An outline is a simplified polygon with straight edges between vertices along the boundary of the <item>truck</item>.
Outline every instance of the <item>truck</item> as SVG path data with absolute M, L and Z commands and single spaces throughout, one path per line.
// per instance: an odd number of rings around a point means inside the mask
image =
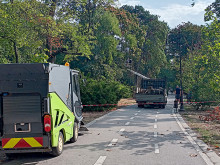
M 11 155 L 15 153 L 40 152 L 50 152 L 53 156 L 59 156 L 63 151 L 64 143 L 68 141 L 73 142 L 77 141 L 78 136 L 78 132 L 82 122 L 82 106 L 80 97 L 79 78 L 79 72 L 71 69 L 68 65 L 60 65 L 48 63 L 35 63 L 33 64 L 0 64 L 0 143 L 0 151 L 7 155 Z
M 135 95 L 135 99 L 138 105 L 138 107 L 142 108 L 148 106 L 154 107 L 165 108 L 165 107 L 167 103 L 167 95 L 166 84 L 166 80 L 164 79 L 143 79 L 142 78 L 140 87 L 138 87 L 136 92 Z

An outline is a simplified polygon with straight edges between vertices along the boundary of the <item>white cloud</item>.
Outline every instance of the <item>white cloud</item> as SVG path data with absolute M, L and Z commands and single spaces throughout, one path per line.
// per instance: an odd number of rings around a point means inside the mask
M 179 24 L 180 24 L 183 22 L 187 22 L 189 21 L 195 24 L 204 24 L 203 17 L 204 19 L 204 10 L 210 3 L 205 2 L 201 1 L 198 1 L 194 7 L 184 5 L 176 4 L 172 4 L 169 6 L 163 7 L 159 9 L 151 8 L 146 8 L 146 10 L 148 10 L 153 14 L 159 15 L 161 20 L 163 20 L 168 23 L 168 25 L 172 28 L 173 28 Z
M 133 6 L 137 5 L 141 5 L 141 1 L 139 0 L 128 0 L 130 1 L 126 0 L 120 0 L 119 2 L 119 6 L 128 5 Z
M 211 4 L 214 0 L 197 0 L 195 1 L 196 3 L 194 7 L 191 7 L 189 3 L 186 3 L 186 5 L 182 5 L 185 3 L 180 4 L 175 0 L 170 0 L 165 3 L 159 3 L 158 1 L 148 0 L 150 1 L 142 0 L 119 0 L 119 2 L 118 6 L 121 6 L 126 4 L 129 5 L 136 6 L 134 5 L 139 5 L 143 6 L 146 10 L 148 10 L 153 14 L 160 16 L 160 20 L 163 20 L 168 23 L 168 24 L 172 29 L 183 22 L 187 22 L 189 21 L 195 24 L 200 24 L 198 25 L 204 24 L 204 11 L 207 6 Z

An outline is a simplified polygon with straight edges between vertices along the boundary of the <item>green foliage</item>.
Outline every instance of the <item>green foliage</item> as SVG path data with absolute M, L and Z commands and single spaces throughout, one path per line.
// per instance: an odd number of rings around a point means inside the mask
M 132 92 L 130 88 L 116 81 L 101 80 L 87 79 L 85 82 L 81 81 L 80 84 L 81 88 L 81 92 L 82 102 L 87 105 L 107 104 L 117 104 L 120 99 L 122 98 L 126 98 L 131 97 L 131 94 Z M 95 110 L 103 110 L 106 108 L 104 107 L 84 107 L 84 110 L 88 111 Z M 116 106 L 112 106 L 110 107 L 114 107 Z M 109 108 L 109 107 L 110 106 L 106 107 Z
M 171 54 L 175 52 L 183 57 L 182 60 L 182 70 L 183 90 L 187 93 L 192 90 L 193 98 L 196 101 L 220 101 L 220 76 L 220 37 L 219 32 L 220 24 L 218 20 L 214 15 L 210 13 L 205 14 L 211 14 L 210 20 L 213 22 L 203 27 L 199 27 L 188 23 L 178 27 L 172 30 L 171 32 L 169 45 Z M 176 77 L 177 83 L 180 79 L 179 70 L 179 59 L 173 56 L 172 61 L 173 66 L 170 70 L 176 71 L 176 75 L 172 75 Z

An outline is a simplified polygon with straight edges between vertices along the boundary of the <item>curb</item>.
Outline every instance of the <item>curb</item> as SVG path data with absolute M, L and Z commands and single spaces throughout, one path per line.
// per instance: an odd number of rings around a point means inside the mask
M 183 128 L 184 129 L 180 128 L 184 131 L 182 132 L 186 132 L 192 139 L 195 143 L 191 142 L 191 139 L 190 141 L 193 145 L 195 148 L 206 162 L 208 165 L 212 164 L 216 165 L 220 165 L 220 157 L 212 150 L 206 150 L 210 147 L 201 140 L 197 138 L 197 134 L 191 129 L 181 116 L 180 114 L 175 114 L 177 122 L 179 121 Z M 211 162 L 207 162 L 208 160 L 206 161 L 204 157 L 205 154 L 207 157 Z M 200 153 L 201 152 L 203 153 Z

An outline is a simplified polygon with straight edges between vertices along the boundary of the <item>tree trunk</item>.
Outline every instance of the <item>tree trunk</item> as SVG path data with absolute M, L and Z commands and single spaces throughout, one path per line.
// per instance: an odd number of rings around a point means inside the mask
M 18 58 L 18 53 L 17 48 L 15 40 L 13 43 L 15 56 L 16 59 L 16 63 L 19 63 Z

